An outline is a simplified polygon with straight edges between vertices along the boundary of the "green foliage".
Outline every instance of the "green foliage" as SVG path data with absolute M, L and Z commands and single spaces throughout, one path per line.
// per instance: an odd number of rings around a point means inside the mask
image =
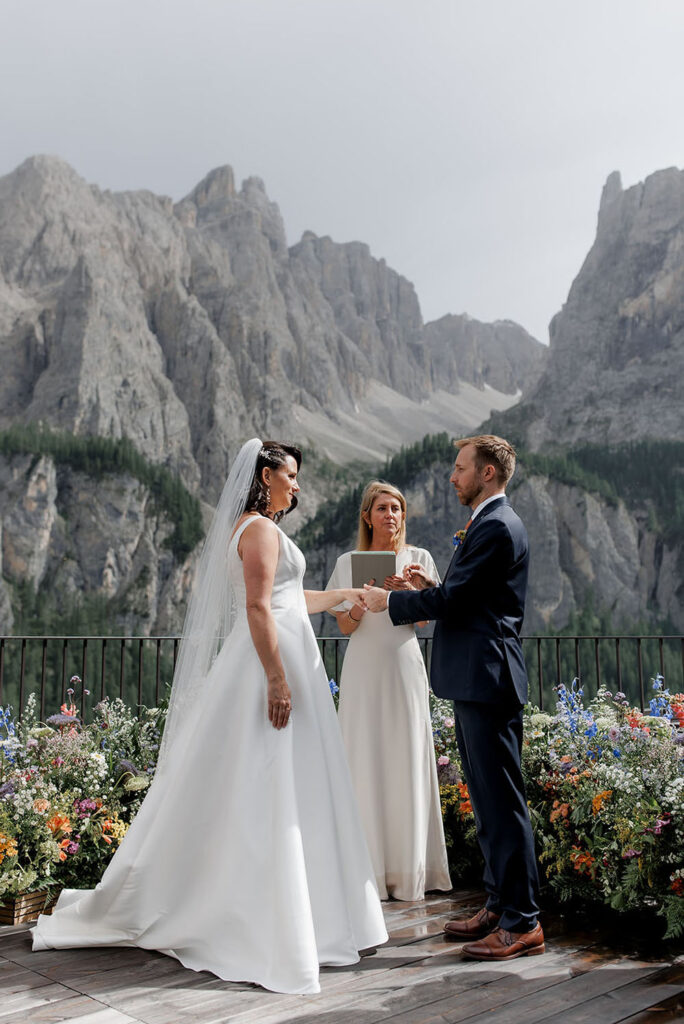
M 168 516 L 175 529 L 165 543 L 179 559 L 185 558 L 203 537 L 203 531 L 199 501 L 187 491 L 181 479 L 166 467 L 149 462 L 127 438 L 117 439 L 95 436 L 77 436 L 64 432 L 56 432 L 36 424 L 13 426 L 0 433 L 0 455 L 30 454 L 36 457 L 49 456 L 57 463 L 97 479 L 106 474 L 130 474 L 147 487 L 159 509 Z

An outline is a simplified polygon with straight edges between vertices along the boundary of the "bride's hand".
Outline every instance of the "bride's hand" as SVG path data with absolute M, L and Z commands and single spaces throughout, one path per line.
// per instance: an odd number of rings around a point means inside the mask
M 363 588 L 352 588 L 343 590 L 344 600 L 351 602 L 355 606 L 365 611 L 366 609 L 364 593 Z
M 268 682 L 268 717 L 274 728 L 279 729 L 285 727 L 288 723 L 292 708 L 292 701 L 290 688 L 282 677 Z

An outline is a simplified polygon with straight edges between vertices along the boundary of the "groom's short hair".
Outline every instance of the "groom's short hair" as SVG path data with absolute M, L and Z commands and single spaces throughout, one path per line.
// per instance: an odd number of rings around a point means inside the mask
M 472 445 L 475 449 L 475 461 L 479 469 L 483 469 L 489 463 L 495 467 L 499 482 L 505 487 L 515 472 L 516 460 L 516 454 L 515 449 L 511 443 L 497 435 L 478 435 L 457 439 L 453 443 L 459 450 L 468 445 Z

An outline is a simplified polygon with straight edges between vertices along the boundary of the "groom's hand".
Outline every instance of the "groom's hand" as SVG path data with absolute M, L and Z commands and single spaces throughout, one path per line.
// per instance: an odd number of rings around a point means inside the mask
M 435 581 L 429 578 L 425 573 L 423 566 L 419 563 L 414 563 L 404 568 L 404 576 L 414 589 L 420 590 L 435 586 Z
M 365 602 L 367 609 L 373 612 L 380 612 L 385 610 L 387 606 L 388 596 L 388 592 L 384 589 L 366 584 L 364 588 L 365 592 Z

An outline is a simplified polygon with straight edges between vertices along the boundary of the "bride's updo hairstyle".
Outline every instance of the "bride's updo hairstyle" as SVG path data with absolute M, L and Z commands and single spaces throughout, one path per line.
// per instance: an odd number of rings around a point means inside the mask
M 285 465 L 288 457 L 292 457 L 296 462 L 298 472 L 301 467 L 302 459 L 302 451 L 296 446 L 280 442 L 264 441 L 258 455 L 254 476 L 245 507 L 245 512 L 251 512 L 255 511 L 263 515 L 267 515 L 269 502 L 267 488 L 262 479 L 262 472 L 265 466 L 275 470 L 279 467 Z M 275 522 L 279 522 L 285 515 L 294 510 L 298 503 L 297 496 L 293 495 L 291 506 L 276 513 L 273 518 Z

